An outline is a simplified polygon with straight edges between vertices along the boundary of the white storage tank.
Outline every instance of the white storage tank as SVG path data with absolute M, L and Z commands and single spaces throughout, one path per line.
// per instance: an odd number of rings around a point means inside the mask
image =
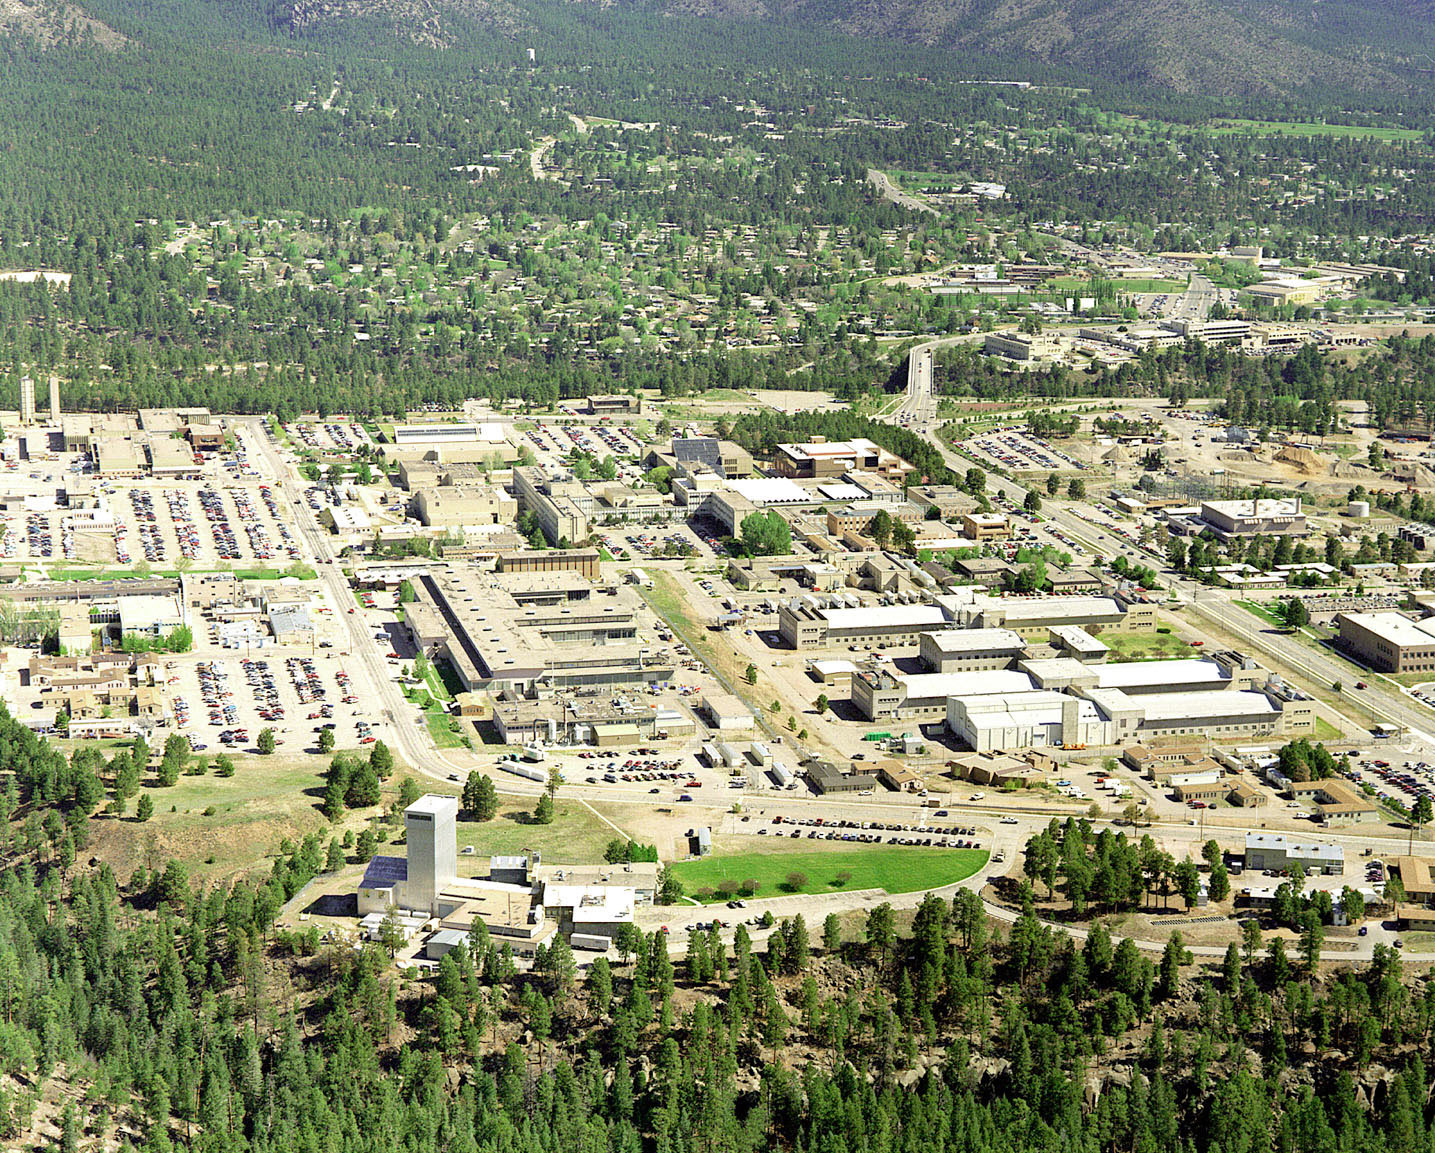
M 1348 503 L 1348 513 L 1352 518 L 1361 519 L 1367 519 L 1370 515 L 1370 502 L 1363 500 L 1353 500 Z

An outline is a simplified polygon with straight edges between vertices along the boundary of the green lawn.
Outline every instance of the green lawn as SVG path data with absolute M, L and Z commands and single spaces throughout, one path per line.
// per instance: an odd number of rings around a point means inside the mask
M 445 710 L 442 704 L 432 700 L 425 712 L 425 720 L 431 736 L 438 748 L 456 748 L 463 747 L 462 734 L 453 732 L 450 728 L 451 717 Z
M 714 857 L 675 863 L 670 868 L 683 884 L 687 893 L 700 899 L 699 889 L 715 889 L 725 881 L 756 880 L 758 896 L 775 896 L 790 893 L 827 893 L 844 889 L 879 888 L 894 894 L 942 888 L 969 877 L 985 865 L 989 854 L 984 850 L 919 849 L 900 846 L 871 846 L 859 848 L 803 849 L 799 851 L 766 851 Z M 802 873 L 806 882 L 793 888 L 786 880 L 791 873 Z M 844 884 L 837 875 L 845 871 L 852 875 Z
M 1422 139 L 1422 132 L 1413 129 L 1393 128 L 1307 122 L 1258 121 L 1238 119 L 1216 121 L 1211 130 L 1214 135 L 1228 135 L 1241 133 L 1317 137 L 1370 138 L 1390 141 L 1401 140 L 1410 141 Z
M 1107 631 L 1099 639 L 1110 648 L 1113 660 L 1122 661 L 1153 660 L 1194 655 L 1189 643 L 1170 633 L 1120 633 Z
M 1285 628 L 1285 622 L 1268 608 L 1259 602 L 1247 600 L 1238 600 L 1236 603 L 1265 622 L 1279 628 Z
M 1315 729 L 1311 739 L 1323 742 L 1342 739 L 1345 735 L 1331 723 L 1318 715 L 1315 719 Z

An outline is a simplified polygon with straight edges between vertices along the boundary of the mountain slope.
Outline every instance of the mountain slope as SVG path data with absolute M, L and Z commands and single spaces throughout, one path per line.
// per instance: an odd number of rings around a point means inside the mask
M 1147 81 L 1181 91 L 1238 94 L 1290 91 L 1312 84 L 1356 89 L 1391 88 L 1402 90 L 1419 84 L 1413 58 L 1430 39 L 1432 4 L 1367 0 L 1351 4 L 1271 0 L 812 0 L 662 0 L 666 10 L 700 17 L 815 22 L 854 35 L 980 51 L 1017 52 L 1112 79 Z

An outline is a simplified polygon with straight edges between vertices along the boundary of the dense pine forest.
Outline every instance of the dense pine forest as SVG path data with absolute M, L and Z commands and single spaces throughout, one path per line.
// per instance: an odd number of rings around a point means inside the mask
M 195 884 L 177 862 L 121 878 L 85 859 L 90 821 L 113 820 L 113 801 L 133 794 L 141 749 L 62 755 L 4 716 L 4 873 L 0 886 L 0 1135 L 9 1143 L 50 1134 L 56 1148 L 240 1150 L 922 1150 L 1083 1149 L 1164 1153 L 1415 1151 L 1431 1147 L 1427 1076 L 1435 988 L 1382 946 L 1369 966 L 1314 972 L 1303 952 L 1250 932 L 1218 962 L 1195 963 L 1175 935 L 1156 961 L 1098 925 L 1081 943 L 1037 919 L 1028 887 L 1015 924 L 993 927 L 974 893 L 927 899 L 910 915 L 885 905 L 814 927 L 796 918 L 724 939 L 716 929 L 673 943 L 661 934 L 624 933 L 616 963 L 599 959 L 580 980 L 572 951 L 558 942 L 524 972 L 479 929 L 429 975 L 395 971 L 383 947 L 344 948 L 274 927 L 281 902 L 336 862 L 315 837 L 277 853 L 269 875 L 222 885 Z M 1055 867 L 1030 864 L 1034 884 L 1096 879 L 1093 894 L 1141 891 L 1151 846 L 1070 820 L 1035 839 Z

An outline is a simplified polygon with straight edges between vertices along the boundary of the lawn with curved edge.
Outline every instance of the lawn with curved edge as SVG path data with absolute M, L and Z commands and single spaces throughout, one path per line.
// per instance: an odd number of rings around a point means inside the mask
M 683 884 L 686 894 L 702 900 L 726 900 L 738 893 L 716 892 L 724 882 L 757 881 L 757 898 L 801 893 L 818 894 L 875 888 L 894 894 L 940 889 L 969 877 L 984 866 L 989 856 L 987 850 L 918 848 L 899 846 L 867 846 L 858 848 L 812 849 L 808 851 L 764 851 L 711 857 L 675 863 L 668 868 Z M 789 874 L 800 873 L 806 880 L 795 887 L 788 882 Z M 715 891 L 711 897 L 698 892 L 706 887 Z

